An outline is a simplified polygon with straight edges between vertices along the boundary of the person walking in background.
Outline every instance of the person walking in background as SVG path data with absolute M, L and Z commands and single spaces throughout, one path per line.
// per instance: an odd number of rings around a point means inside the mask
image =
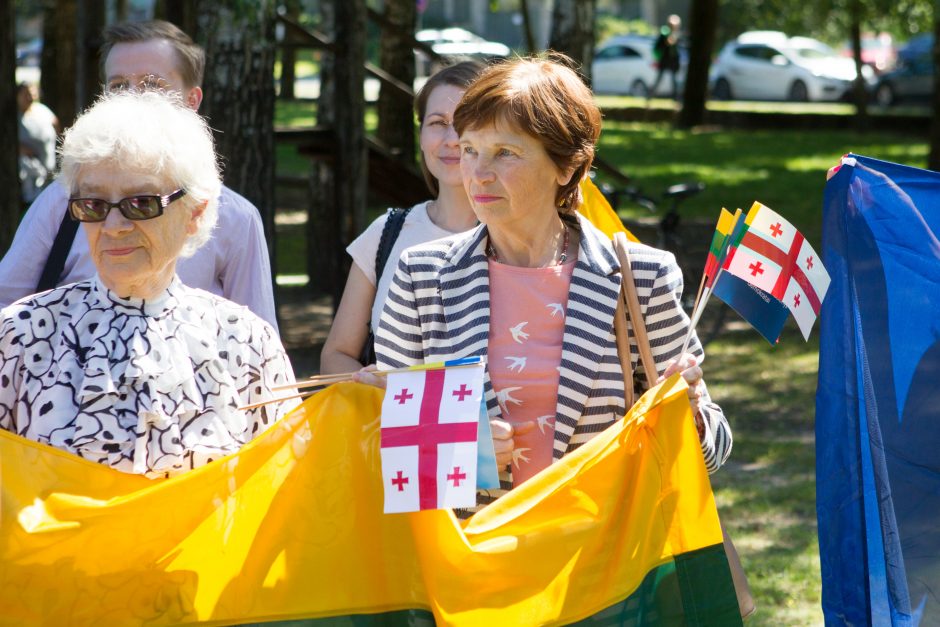
M 259 211 L 246 199 L 223 184 L 219 199 L 219 221 L 208 242 L 192 256 L 181 260 L 177 269 L 180 279 L 189 287 L 200 288 L 243 305 L 277 329 L 270 261 Z M 50 185 L 39 195 L 22 220 L 10 249 L 0 262 L 0 308 L 30 294 L 93 277 L 95 270 L 85 235 L 78 233 L 66 210 L 69 191 L 57 182 Z M 117 23 L 105 29 L 101 54 L 105 91 L 140 90 L 158 90 L 177 95 L 192 109 L 198 111 L 203 97 L 201 86 L 205 64 L 205 53 L 188 35 L 168 21 Z
M 650 100 L 655 94 L 665 73 L 669 71 L 672 84 L 671 99 L 678 100 L 678 73 L 680 68 L 679 33 L 681 26 L 681 18 L 674 14 L 668 17 L 667 24 L 662 27 L 659 35 L 654 43 L 653 54 L 658 64 L 657 76 L 647 95 L 647 107 L 650 104 Z
M 484 67 L 475 61 L 466 61 L 442 69 L 429 79 L 415 97 L 415 109 L 420 125 L 421 167 L 433 199 L 406 209 L 393 209 L 372 223 L 347 249 L 353 260 L 343 295 L 321 355 L 320 372 L 326 375 L 353 371 L 375 362 L 372 335 L 377 327 L 384 303 L 401 254 L 405 248 L 444 237 L 473 228 L 477 221 L 464 188 L 460 171 L 460 153 L 457 136 L 453 126 L 453 113 L 464 92 Z
M 56 163 L 55 152 L 57 135 L 61 131 L 57 116 L 47 107 L 37 100 L 34 87 L 24 82 L 17 85 L 19 160 L 19 176 L 21 184 L 21 196 L 24 206 L 32 202 L 54 177 Z

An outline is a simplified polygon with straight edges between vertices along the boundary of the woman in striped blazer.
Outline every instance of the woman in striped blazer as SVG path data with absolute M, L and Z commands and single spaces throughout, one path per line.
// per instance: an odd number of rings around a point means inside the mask
M 376 341 L 378 368 L 391 368 L 477 355 L 487 357 L 485 393 L 504 490 L 514 487 L 592 438 L 624 415 L 624 390 L 613 325 L 622 275 L 610 240 L 576 212 L 580 201 L 578 185 L 590 168 L 600 130 L 600 115 L 591 93 L 562 56 L 547 58 L 517 59 L 488 68 L 467 91 L 453 116 L 461 147 L 461 173 L 480 225 L 472 231 L 405 250 L 402 256 L 382 314 Z M 681 307 L 682 276 L 671 253 L 631 243 L 631 264 L 659 376 L 681 371 L 687 382 L 707 468 L 713 472 L 725 461 L 731 449 L 731 432 L 721 409 L 710 400 L 699 366 L 704 356 L 698 338 L 692 339 L 691 354 L 679 355 L 690 322 Z M 641 368 L 636 347 L 631 347 L 634 372 Z M 500 491 L 480 496 L 481 505 L 499 496 Z

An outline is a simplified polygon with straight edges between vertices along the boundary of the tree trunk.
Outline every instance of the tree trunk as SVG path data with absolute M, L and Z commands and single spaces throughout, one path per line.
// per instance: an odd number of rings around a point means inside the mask
M 17 151 L 18 141 L 18 114 L 15 89 L 4 89 L 0 98 L 0 145 L 7 147 L 0 152 L 0 212 L 0 258 L 8 250 L 19 221 L 21 204 Z M 0 0 L 0 84 L 14 85 L 16 60 L 15 37 L 14 0 Z
M 161 19 L 173 23 L 195 40 L 197 39 L 198 23 L 198 16 L 197 14 L 200 9 L 197 5 L 206 3 L 197 3 L 190 0 L 157 0 L 154 7 L 154 14 L 156 19 Z
M 679 128 L 691 128 L 704 122 L 708 89 L 708 78 L 718 21 L 718 0 L 692 0 L 689 23 L 691 27 L 690 35 L 691 45 L 684 89 L 683 103 L 677 123 Z
M 380 65 L 382 69 L 409 86 L 414 85 L 415 73 L 415 58 L 411 42 L 414 36 L 417 14 L 415 0 L 385 0 L 385 18 L 397 27 L 383 26 L 380 39 Z M 388 85 L 383 84 L 378 99 L 378 119 L 377 138 L 393 152 L 409 164 L 414 164 L 415 146 L 413 98 L 410 94 L 405 94 Z
M 520 11 L 522 15 L 522 23 L 524 34 L 524 40 L 526 44 L 527 53 L 534 53 L 537 49 L 534 36 L 528 4 L 528 0 L 520 0 Z
M 280 52 L 281 58 L 281 70 L 279 96 L 285 99 L 295 99 L 296 61 L 297 49 L 291 45 L 281 46 Z M 287 17 L 293 21 L 298 23 L 301 12 L 301 8 L 299 0 L 286 0 L 284 3 L 286 11 Z M 283 43 L 288 44 L 292 43 L 289 31 L 287 31 Z
M 552 17 L 552 25 L 549 43 L 549 48 L 567 55 L 574 60 L 587 83 L 591 83 L 591 62 L 593 58 L 594 44 L 594 21 L 596 0 L 556 0 Z
M 349 243 L 365 228 L 365 214 L 367 194 L 367 153 L 365 137 L 365 103 L 363 90 L 366 41 L 366 0 L 334 0 L 335 19 L 334 41 L 341 43 L 336 54 L 334 107 L 337 142 L 334 173 L 335 179 L 334 211 L 342 212 L 342 243 Z M 334 303 L 338 303 L 342 291 L 341 278 L 333 292 Z M 337 266 L 345 266 L 345 255 L 340 251 Z
M 310 201 L 308 205 L 306 231 L 308 289 L 314 294 L 325 293 L 334 295 L 341 289 L 339 277 L 345 276 L 342 263 L 342 246 L 341 209 L 333 205 L 335 176 L 332 165 L 320 160 L 313 160 L 309 180 Z M 331 128 L 335 125 L 335 69 L 337 61 L 337 53 L 325 49 L 321 55 L 319 72 L 320 88 L 317 109 L 317 126 Z M 336 16 L 333 2 L 322 2 L 320 29 L 327 34 L 335 32 Z M 338 304 L 338 300 L 334 300 L 334 311 Z
M 201 110 L 214 130 L 217 150 L 223 165 L 225 183 L 253 203 L 261 212 L 272 268 L 275 272 L 274 212 L 275 151 L 273 122 L 275 98 L 273 80 L 275 49 L 274 35 L 275 5 L 274 0 L 258 0 L 250 4 L 237 0 L 216 0 L 211 3 L 199 3 L 197 30 L 206 52 L 207 63 L 203 89 L 205 94 Z
M 933 47 L 934 88 L 932 98 L 933 114 L 930 126 L 930 147 L 927 168 L 936 171 L 940 171 L 940 88 L 938 88 L 938 67 L 940 67 L 940 0 L 934 0 L 934 31 L 935 37 Z
M 851 14 L 850 19 L 850 37 L 857 76 L 853 84 L 853 99 L 856 106 L 855 127 L 860 132 L 864 132 L 869 128 L 868 103 L 868 94 L 862 72 L 863 64 L 861 58 L 861 26 L 863 9 L 861 0 L 852 0 L 850 7 Z
M 76 101 L 80 110 L 84 109 L 92 104 L 100 91 L 102 83 L 99 68 L 99 52 L 102 42 L 101 36 L 105 23 L 105 11 L 104 0 L 86 0 L 80 4 L 78 12 L 78 46 L 79 60 L 76 70 Z
M 43 7 L 43 46 L 40 63 L 41 67 L 40 89 L 41 99 L 57 116 L 63 128 L 69 127 L 74 121 L 79 109 L 76 90 L 77 61 L 79 54 L 77 47 L 78 38 L 76 33 L 77 13 L 77 0 L 45 0 Z
M 336 146 L 331 163 L 315 162 L 311 174 L 311 202 L 308 213 L 307 233 L 309 288 L 331 294 L 335 310 L 341 296 L 348 267 L 344 246 L 364 228 L 367 187 L 367 159 L 364 122 L 365 104 L 363 91 L 366 36 L 366 0 L 331 0 L 320 5 L 324 31 L 333 33 L 333 41 L 337 43 L 335 50 L 323 52 L 321 63 L 321 87 L 318 108 L 318 126 L 332 128 L 336 138 Z

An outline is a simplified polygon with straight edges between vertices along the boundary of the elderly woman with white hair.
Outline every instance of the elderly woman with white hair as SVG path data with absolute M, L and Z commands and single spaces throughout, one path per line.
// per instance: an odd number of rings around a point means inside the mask
M 276 396 L 271 389 L 295 382 L 288 358 L 273 328 L 246 308 L 209 293 L 184 286 L 175 275 L 176 262 L 206 242 L 215 223 L 221 183 L 210 131 L 203 119 L 178 100 L 158 92 L 108 94 L 83 114 L 64 136 L 60 180 L 71 193 L 68 210 L 83 226 L 97 271 L 96 277 L 19 300 L 0 312 L 0 428 L 122 471 L 157 478 L 179 473 L 234 452 L 295 406 L 297 401 L 268 404 L 245 412 L 241 407 Z

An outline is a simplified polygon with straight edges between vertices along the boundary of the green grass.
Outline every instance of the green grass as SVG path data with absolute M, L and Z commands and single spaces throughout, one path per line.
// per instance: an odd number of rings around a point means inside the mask
M 736 322 L 719 338 L 707 347 L 708 357 L 704 367 L 711 392 L 727 414 L 735 436 L 731 460 L 711 478 L 721 517 L 739 552 L 759 607 L 750 625 L 821 625 L 819 564 L 815 509 L 814 401 L 818 358 L 818 338 L 805 344 L 795 325 L 789 324 L 777 347 L 771 347 L 743 322 Z M 725 307 L 716 301 L 709 308 Z
M 631 177 L 648 194 L 656 195 L 673 183 L 698 179 L 706 184 L 705 191 L 682 204 L 683 216 L 716 220 L 721 207 L 748 209 L 754 200 L 758 200 L 785 216 L 812 239 L 818 241 L 821 206 L 826 170 L 837 163 L 842 154 L 851 152 L 921 167 L 926 163 L 927 144 L 915 137 L 877 133 L 861 135 L 851 131 L 820 130 L 816 131 L 743 131 L 708 128 L 690 131 L 680 131 L 667 124 L 628 123 L 611 121 L 605 123 L 597 154 Z M 625 206 L 622 214 L 628 218 L 648 215 L 644 208 Z

